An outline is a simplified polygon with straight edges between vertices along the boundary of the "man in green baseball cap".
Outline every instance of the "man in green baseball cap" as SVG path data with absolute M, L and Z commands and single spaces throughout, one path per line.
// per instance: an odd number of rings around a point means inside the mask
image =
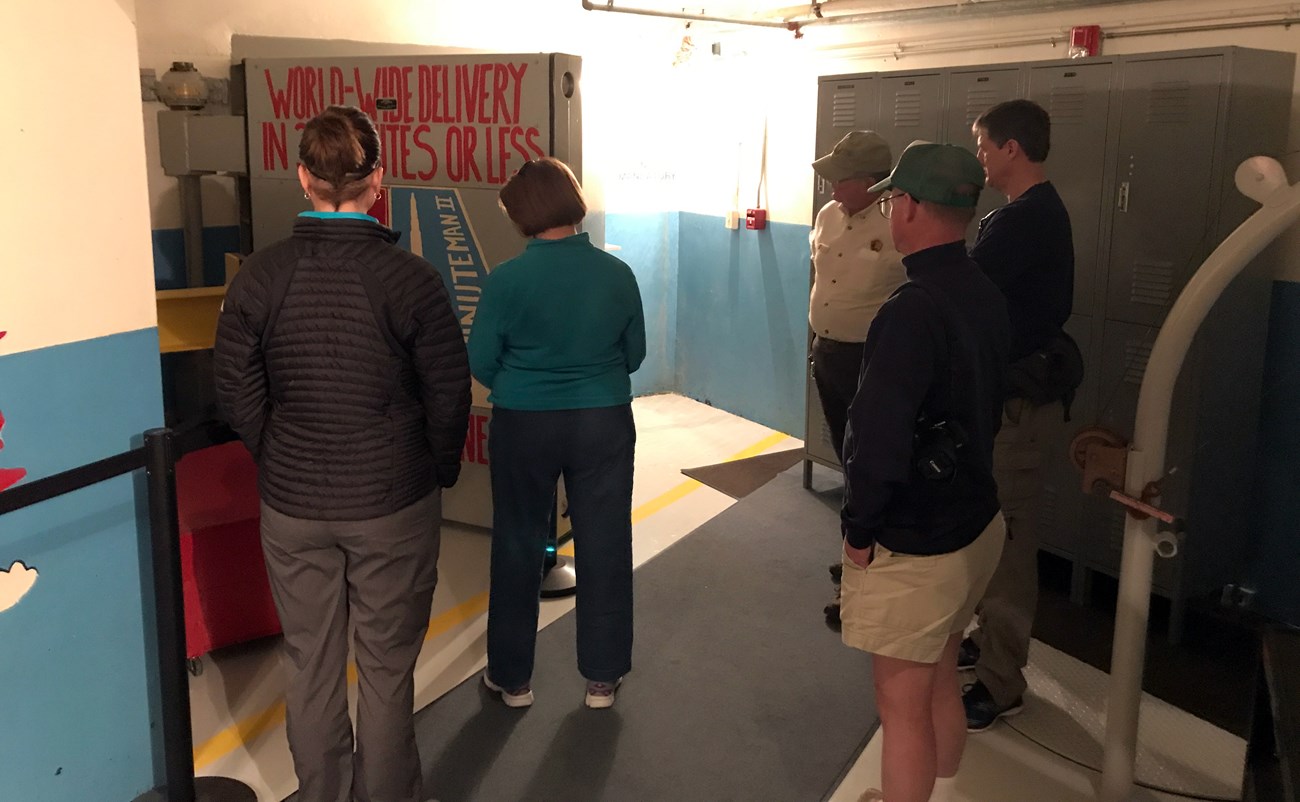
M 860 799 L 894 802 L 949 802 L 964 746 L 967 722 L 958 684 L 957 655 L 963 632 L 997 566 L 1006 534 L 992 472 L 993 442 L 1001 419 L 1004 375 L 1010 346 L 1010 325 L 1003 295 L 966 252 L 965 238 L 984 181 L 976 156 L 956 146 L 916 142 L 903 151 L 891 174 L 871 188 L 886 193 L 880 204 L 909 279 L 879 310 L 866 338 L 859 388 L 850 407 L 844 449 L 845 499 L 841 514 L 844 543 L 841 613 L 843 642 L 873 654 L 873 675 L 884 736 L 883 793 L 870 789 Z
M 967 150 L 954 146 L 933 143 L 917 140 L 906 148 L 888 177 L 870 187 L 871 192 L 881 192 L 892 189 L 910 196 L 914 199 L 957 208 L 975 208 L 985 181 L 984 171 L 977 158 Z

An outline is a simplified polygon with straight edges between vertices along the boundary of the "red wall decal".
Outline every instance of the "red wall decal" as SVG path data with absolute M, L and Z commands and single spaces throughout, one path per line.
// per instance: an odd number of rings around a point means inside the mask
M 0 468 L 0 491 L 5 490 L 23 479 L 27 473 L 26 469 L 20 468 Z M 0 431 L 2 431 L 4 426 L 5 420 L 2 412 L 0 412 Z M 3 449 L 3 440 L 0 438 L 0 449 Z M 1 332 L 0 336 L 4 336 Z

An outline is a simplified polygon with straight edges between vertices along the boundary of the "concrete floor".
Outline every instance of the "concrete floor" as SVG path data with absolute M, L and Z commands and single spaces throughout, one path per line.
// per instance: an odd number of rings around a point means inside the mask
M 1090 800 L 1099 750 L 1096 733 L 1104 697 L 1104 674 L 1046 645 L 1034 644 L 1032 694 L 1024 714 L 970 739 L 958 782 L 959 799 L 965 802 L 1069 802 Z M 735 502 L 731 498 L 680 474 L 681 469 L 801 446 L 798 440 L 700 403 L 671 394 L 638 398 L 634 404 L 638 435 L 634 505 L 634 564 L 641 564 Z M 284 731 L 283 675 L 277 637 L 216 651 L 202 658 L 202 673 L 190 679 L 197 774 L 233 777 L 255 788 L 260 802 L 279 802 L 296 789 Z M 416 707 L 427 705 L 484 667 L 489 539 L 485 530 L 451 523 L 444 524 L 439 586 L 433 604 L 430 627 L 416 673 Z M 1143 712 L 1143 750 L 1138 778 L 1187 792 L 1237 798 L 1244 742 L 1165 703 L 1149 698 Z M 829 800 L 833 802 L 854 802 L 864 788 L 879 785 L 880 737 L 878 733 Z M 572 598 L 544 602 L 540 625 L 544 627 L 573 608 Z M 1174 800 L 1186 797 L 1160 794 L 1134 798 Z M 835 481 L 828 471 L 818 481 Z

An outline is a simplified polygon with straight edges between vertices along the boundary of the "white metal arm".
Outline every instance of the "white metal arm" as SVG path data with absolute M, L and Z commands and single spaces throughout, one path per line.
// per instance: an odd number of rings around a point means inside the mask
M 1126 492 L 1140 498 L 1145 486 L 1163 477 L 1173 389 L 1195 333 L 1227 286 L 1261 250 L 1300 218 L 1300 183 L 1289 186 L 1282 165 L 1269 157 L 1252 157 L 1236 168 L 1235 185 L 1244 194 L 1263 206 L 1245 221 L 1209 256 L 1179 295 L 1156 339 L 1140 389 L 1132 443 L 1127 463 Z M 1154 553 L 1158 540 L 1155 519 L 1138 520 L 1128 515 L 1125 527 L 1108 699 L 1103 764 L 1097 799 L 1101 802 L 1125 802 L 1132 800 L 1139 714 Z

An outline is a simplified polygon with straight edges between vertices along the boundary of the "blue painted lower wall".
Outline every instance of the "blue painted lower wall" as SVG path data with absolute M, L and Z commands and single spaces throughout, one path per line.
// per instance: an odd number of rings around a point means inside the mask
M 182 228 L 154 229 L 152 233 L 153 255 L 156 289 L 163 290 L 183 288 L 187 286 L 184 258 L 184 242 Z M 238 252 L 240 248 L 239 230 L 237 226 L 209 226 L 203 228 L 203 253 L 205 286 L 221 286 L 225 280 L 224 254 L 228 252 Z
M 605 215 L 605 246 L 631 267 L 638 281 L 646 318 L 647 340 L 647 356 L 642 366 L 632 377 L 632 391 L 635 396 L 676 391 L 675 366 L 677 355 L 679 215 L 675 213 L 657 213 L 653 214 Z
M 147 513 L 135 490 L 136 477 L 127 475 L 0 517 L 0 570 L 18 560 L 40 572 L 33 588 L 14 606 L 0 614 L 0 798 L 49 802 L 85 802 L 89 800 L 129 800 L 155 785 L 151 688 L 152 667 L 147 656 L 145 590 L 147 578 L 142 575 L 142 539 L 147 537 Z M 0 466 L 27 468 L 27 482 L 137 447 L 142 431 L 162 424 L 157 332 L 149 329 L 0 357 L 0 409 L 6 417 Z
M 641 290 L 647 329 L 647 359 L 633 378 L 633 394 L 677 392 L 801 438 L 804 427 L 804 412 L 809 225 L 774 223 L 762 231 L 728 230 L 722 217 L 672 212 L 640 214 L 606 214 L 606 246 L 633 268 Z
M 686 213 L 681 214 L 678 286 L 676 373 L 678 392 L 798 437 L 803 437 L 809 283 L 808 226 L 773 222 L 762 231 L 728 230 L 722 218 Z

